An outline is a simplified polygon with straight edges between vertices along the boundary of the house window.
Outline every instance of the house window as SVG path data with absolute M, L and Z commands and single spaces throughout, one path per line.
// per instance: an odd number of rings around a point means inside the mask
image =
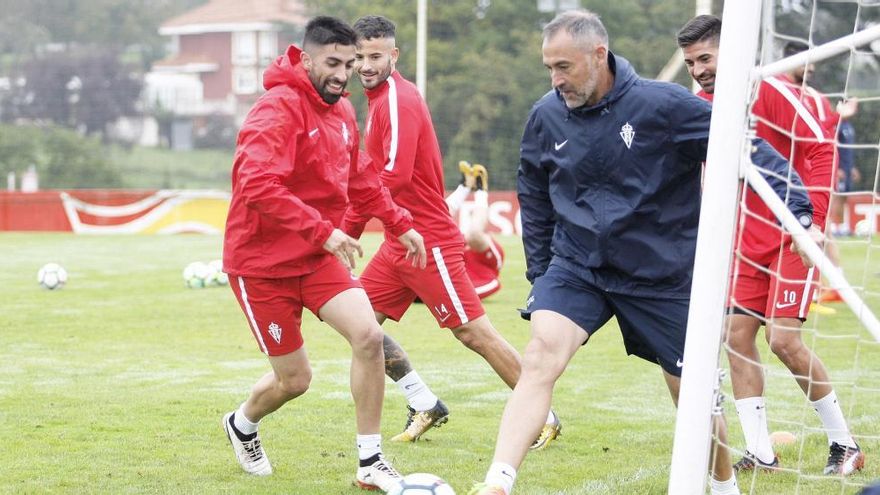
M 257 93 L 259 81 L 257 70 L 252 67 L 238 67 L 233 69 L 233 89 L 236 94 L 252 94 Z
M 171 35 L 167 41 L 165 48 L 168 55 L 173 57 L 179 54 L 180 50 L 180 35 Z
M 239 65 L 255 65 L 257 61 L 257 37 L 255 32 L 233 32 L 233 46 L 232 63 Z
M 266 66 L 274 60 L 278 54 L 278 41 L 277 32 L 270 31 L 259 32 L 259 42 L 260 66 Z

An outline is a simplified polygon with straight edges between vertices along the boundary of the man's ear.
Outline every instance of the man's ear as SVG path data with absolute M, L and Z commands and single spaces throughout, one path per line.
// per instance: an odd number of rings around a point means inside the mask
M 309 70 L 311 69 L 312 60 L 309 54 L 304 51 L 302 51 L 300 55 L 301 62 L 306 69 Z
M 396 64 L 397 61 L 399 57 L 399 48 L 395 46 L 392 50 L 391 53 L 391 60 L 392 64 Z

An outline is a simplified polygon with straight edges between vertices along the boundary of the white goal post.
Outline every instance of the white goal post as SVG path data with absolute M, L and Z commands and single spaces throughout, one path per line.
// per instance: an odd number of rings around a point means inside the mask
M 843 277 L 790 213 L 750 160 L 751 143 L 747 139 L 748 106 L 753 88 L 761 79 L 813 62 L 820 61 L 880 38 L 880 24 L 762 67 L 755 67 L 761 21 L 761 0 L 738 0 L 734 2 L 725 2 L 714 103 L 702 201 L 684 359 L 684 364 L 676 425 L 668 493 L 678 495 L 706 494 L 713 412 L 716 407 L 721 339 L 730 273 L 738 200 L 738 182 L 743 177 L 768 205 L 797 242 L 828 279 L 869 332 L 880 342 L 880 324 Z

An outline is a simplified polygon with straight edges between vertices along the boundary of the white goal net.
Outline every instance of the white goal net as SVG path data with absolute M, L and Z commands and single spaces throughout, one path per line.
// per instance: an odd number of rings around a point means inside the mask
M 853 494 L 880 478 L 880 325 L 874 314 L 880 313 L 880 193 L 880 0 L 741 0 L 725 2 L 710 144 L 707 165 L 682 384 L 669 489 L 674 495 L 707 493 L 707 472 L 696 467 L 708 464 L 712 414 L 725 414 L 728 426 L 727 448 L 734 463 L 762 451 L 767 462 L 778 456 L 777 470 L 743 469 L 736 474 L 742 494 Z M 750 160 L 750 137 L 763 137 L 800 168 L 808 191 L 818 205 L 816 214 L 831 241 L 816 245 Z M 846 476 L 826 470 L 833 441 L 858 444 L 865 456 L 864 467 Z M 782 234 L 790 233 L 823 275 L 820 280 L 776 264 L 789 251 Z M 759 420 L 756 426 L 739 408 L 760 403 L 775 444 L 769 444 Z M 780 123 L 779 112 L 766 109 L 774 104 L 789 105 L 794 118 Z M 758 328 L 752 347 L 748 329 Z M 804 347 L 789 337 L 797 333 Z M 764 338 L 769 323 L 772 338 Z M 754 298 L 763 291 L 767 301 Z M 841 415 L 835 410 L 833 390 Z

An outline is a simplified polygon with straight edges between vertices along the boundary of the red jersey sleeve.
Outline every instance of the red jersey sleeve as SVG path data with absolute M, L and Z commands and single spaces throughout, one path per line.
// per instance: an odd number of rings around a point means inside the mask
M 365 218 L 375 216 L 381 220 L 386 230 L 395 236 L 399 236 L 412 228 L 412 217 L 408 211 L 395 204 L 387 187 L 383 185 L 374 167 L 366 156 L 361 160 L 357 142 L 352 151 L 352 164 L 349 177 L 349 197 L 353 206 L 345 213 L 350 222 L 343 220 L 343 226 L 357 233 L 357 224 Z M 357 132 L 354 139 L 359 140 Z M 361 233 L 364 226 L 359 226 Z M 352 125 L 356 127 L 352 118 Z
M 237 152 L 234 160 L 235 180 L 246 205 L 274 221 L 280 227 L 294 232 L 315 246 L 322 246 L 334 228 L 331 222 L 323 218 L 319 212 L 296 197 L 282 182 L 282 178 L 291 176 L 294 169 L 294 162 L 287 157 L 296 155 L 296 136 L 305 131 L 300 111 L 294 107 L 299 100 L 287 98 L 280 94 L 273 98 L 269 97 L 258 100 L 239 134 Z
M 397 110 L 399 123 L 407 123 L 403 125 L 398 125 L 394 135 L 388 118 L 377 119 L 380 126 L 379 130 L 385 138 L 383 140 L 385 155 L 384 165 L 379 176 L 394 197 L 402 189 L 411 185 L 417 154 L 420 132 L 423 116 L 413 110 L 410 105 L 398 105 Z M 386 104 L 386 112 L 390 110 Z

